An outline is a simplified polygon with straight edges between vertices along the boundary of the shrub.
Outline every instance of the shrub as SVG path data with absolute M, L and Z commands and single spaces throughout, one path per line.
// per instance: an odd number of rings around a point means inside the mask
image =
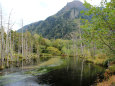
M 42 61 L 50 59 L 52 56 L 51 54 L 46 53 L 42 53 L 40 56 L 40 60 Z
M 107 59 L 103 64 L 104 66 L 108 66 L 108 62 L 111 63 L 115 61 L 115 57 L 114 57 Z
M 47 53 L 51 54 L 55 56 L 61 55 L 61 53 L 57 48 L 53 47 L 47 47 Z

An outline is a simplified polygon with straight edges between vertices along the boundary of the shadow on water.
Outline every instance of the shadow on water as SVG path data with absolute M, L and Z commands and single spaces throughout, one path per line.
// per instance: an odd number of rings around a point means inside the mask
M 103 68 L 99 66 L 88 63 L 85 62 L 85 60 L 79 59 L 74 59 L 74 61 L 71 59 L 67 65 L 68 66 L 66 66 L 63 68 L 49 72 L 49 73 L 39 76 L 38 77 L 38 81 L 36 81 L 40 84 L 43 83 L 47 84 L 51 86 L 89 86 L 95 83 L 96 80 L 98 76 L 96 75 L 102 74 L 104 72 L 104 68 Z

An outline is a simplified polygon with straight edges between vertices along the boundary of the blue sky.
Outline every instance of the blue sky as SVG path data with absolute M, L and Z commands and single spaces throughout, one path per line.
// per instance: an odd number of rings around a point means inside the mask
M 0 0 L 0 5 L 2 6 L 4 17 L 3 17 L 5 21 L 4 20 L 5 24 L 4 22 L 5 25 L 8 19 L 8 15 L 12 9 L 11 22 L 12 25 L 15 21 L 16 22 L 13 28 L 13 30 L 16 30 L 20 28 L 21 26 L 21 21 L 23 18 L 24 25 L 29 24 L 33 22 L 36 22 L 37 21 L 46 19 L 47 17 L 55 14 L 56 13 L 68 3 L 66 2 L 70 2 L 74 0 Z M 99 4 L 101 0 L 86 0 L 93 5 L 99 5 Z M 79 0 L 82 1 L 83 3 L 83 0 Z

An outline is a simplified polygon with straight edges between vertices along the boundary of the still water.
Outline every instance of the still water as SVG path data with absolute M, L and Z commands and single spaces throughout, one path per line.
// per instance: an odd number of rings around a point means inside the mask
M 0 75 L 0 86 L 89 86 L 95 83 L 95 82 L 99 75 L 102 75 L 104 71 L 104 68 L 99 66 L 88 63 L 87 64 L 84 60 L 80 59 L 72 59 L 74 60 L 69 60 L 66 66 L 62 67 L 64 68 L 57 69 L 45 74 L 37 76 L 33 76 L 28 74 L 25 74 L 24 71 L 20 71 L 13 73 L 7 74 L 7 73 L 2 75 L 1 77 Z

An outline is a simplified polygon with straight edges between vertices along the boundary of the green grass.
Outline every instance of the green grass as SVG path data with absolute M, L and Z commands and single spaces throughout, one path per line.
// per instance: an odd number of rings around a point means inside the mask
M 53 70 L 61 68 L 66 65 L 66 61 L 59 58 L 53 58 L 49 59 L 49 60 L 42 63 L 37 66 L 39 67 L 30 71 L 27 71 L 24 73 L 28 74 L 37 75 L 41 75 L 49 72 Z
M 115 73 L 115 64 L 111 64 L 113 65 L 109 66 L 109 69 L 110 71 Z

